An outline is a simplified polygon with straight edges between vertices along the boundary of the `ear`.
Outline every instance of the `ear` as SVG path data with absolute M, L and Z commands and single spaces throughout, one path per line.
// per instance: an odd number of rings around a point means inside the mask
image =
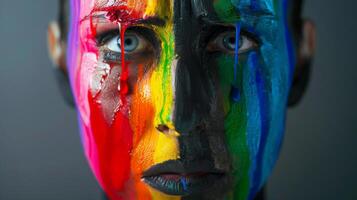
M 74 102 L 72 92 L 71 94 L 71 89 L 67 72 L 66 59 L 66 41 L 63 40 L 61 36 L 61 30 L 57 22 L 51 22 L 48 27 L 47 35 L 48 45 L 48 49 L 50 57 L 53 62 L 53 63 L 56 68 L 55 73 L 58 84 L 59 84 L 60 90 L 65 100 L 69 105 L 74 106 Z
M 288 103 L 289 106 L 293 106 L 300 102 L 306 90 L 309 81 L 316 44 L 315 43 L 316 39 L 316 35 L 315 26 L 313 22 L 309 20 L 304 20 L 302 24 L 301 31 L 301 36 L 298 40 L 297 47 L 296 59 L 296 63 L 293 80 L 292 85 L 290 91 Z
M 66 58 L 66 54 L 65 49 L 66 51 L 65 45 L 66 45 L 64 41 L 62 40 L 61 35 L 61 31 L 59 27 L 58 23 L 53 21 L 49 24 L 47 33 L 47 37 L 48 49 L 50 57 L 56 67 L 59 67 L 61 70 L 66 71 L 66 64 L 65 60 Z

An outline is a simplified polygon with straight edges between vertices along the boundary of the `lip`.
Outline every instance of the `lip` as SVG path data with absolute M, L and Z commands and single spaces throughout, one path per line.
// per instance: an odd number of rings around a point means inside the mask
M 218 181 L 224 179 L 226 173 L 221 170 L 214 169 L 213 167 L 210 167 L 210 163 L 205 161 L 197 162 L 191 162 L 188 164 L 183 164 L 183 162 L 179 160 L 172 160 L 153 166 L 143 173 L 142 179 L 144 183 L 168 195 L 185 196 L 198 193 L 210 188 Z

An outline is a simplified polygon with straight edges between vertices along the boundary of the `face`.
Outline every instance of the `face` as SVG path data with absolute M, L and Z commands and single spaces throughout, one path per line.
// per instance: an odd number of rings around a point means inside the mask
M 71 0 L 71 13 L 68 49 L 68 71 L 78 111 L 83 145 L 91 168 L 100 184 L 112 200 L 127 199 L 226 199 L 243 200 L 252 199 L 264 184 L 274 165 L 277 158 L 284 130 L 285 113 L 294 62 L 286 20 L 286 2 L 281 0 L 105 0 Z

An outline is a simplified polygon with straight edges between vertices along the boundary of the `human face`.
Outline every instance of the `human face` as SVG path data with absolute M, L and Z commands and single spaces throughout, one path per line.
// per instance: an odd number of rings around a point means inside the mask
M 98 0 L 71 0 L 71 14 L 68 50 L 68 70 L 78 111 L 83 145 L 91 168 L 100 184 L 111 199 L 228 199 L 241 200 L 252 199 L 264 184 L 276 161 L 283 135 L 286 105 L 294 62 L 286 20 L 286 2 L 281 0 Z

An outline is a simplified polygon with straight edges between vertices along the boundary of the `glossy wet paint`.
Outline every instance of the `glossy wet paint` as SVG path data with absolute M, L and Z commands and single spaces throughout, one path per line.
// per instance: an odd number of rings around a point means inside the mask
M 288 3 L 283 0 L 190 0 L 172 1 L 166 0 L 128 1 L 71 0 L 71 23 L 68 50 L 68 68 L 73 91 L 78 109 L 82 140 L 87 158 L 98 181 L 111 199 L 236 199 L 240 200 L 253 199 L 255 194 L 260 190 L 270 173 L 278 156 L 284 130 L 285 112 L 294 60 L 285 16 Z M 179 178 L 174 186 L 186 191 L 183 196 L 168 195 L 150 186 L 143 178 L 143 173 L 154 166 L 176 160 L 186 173 L 215 170 L 221 177 L 216 179 L 199 193 L 190 191 L 190 183 L 183 178 Z M 152 32 L 158 44 L 147 59 L 135 59 L 125 53 L 125 46 L 121 45 L 121 54 L 116 56 L 116 62 L 108 61 L 107 54 L 97 43 L 97 36 L 101 33 L 115 28 L 120 36 L 120 43 L 124 44 L 126 31 L 133 31 L 132 27 L 144 27 Z M 208 42 L 206 38 L 216 29 L 224 27 L 235 31 L 236 39 L 235 53 L 207 52 L 205 48 Z M 243 34 L 254 35 L 259 47 L 239 54 L 239 36 Z M 165 126 L 165 131 L 158 130 L 158 126 Z

